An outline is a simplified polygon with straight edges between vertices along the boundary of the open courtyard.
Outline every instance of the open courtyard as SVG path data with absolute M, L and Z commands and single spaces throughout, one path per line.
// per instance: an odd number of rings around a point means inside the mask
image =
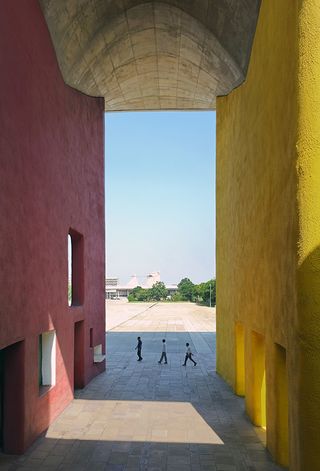
M 71 471 L 139 471 L 276 471 L 281 469 L 273 463 L 262 442 L 263 437 L 257 428 L 252 426 L 245 414 L 243 400 L 233 394 L 231 390 L 217 375 L 215 369 L 215 309 L 187 303 L 130 304 L 119 301 L 109 301 L 107 305 L 107 371 L 96 378 L 84 389 L 76 392 L 75 399 L 49 428 L 46 434 L 35 442 L 26 454 L 20 457 L 1 456 L 0 469 L 25 471 L 48 470 Z M 186 342 L 190 344 L 198 365 L 182 367 Z M 168 364 L 158 365 L 163 337 L 167 341 Z M 142 361 L 138 363 L 135 351 L 137 335 L 143 339 Z

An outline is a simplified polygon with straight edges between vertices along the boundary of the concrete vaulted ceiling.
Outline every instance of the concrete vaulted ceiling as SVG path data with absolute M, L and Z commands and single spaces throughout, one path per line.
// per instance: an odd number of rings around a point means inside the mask
M 261 0 L 172 0 L 162 1 L 128 0 L 40 0 L 41 5 L 50 31 L 63 77 L 67 84 L 89 95 L 105 97 L 105 111 L 180 109 L 214 109 L 216 96 L 227 94 L 244 80 L 246 73 Z

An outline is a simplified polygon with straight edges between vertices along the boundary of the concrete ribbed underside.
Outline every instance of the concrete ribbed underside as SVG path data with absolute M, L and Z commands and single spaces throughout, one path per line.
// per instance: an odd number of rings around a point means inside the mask
M 244 80 L 258 9 L 259 0 L 242 1 L 191 1 L 153 2 L 81 0 L 70 2 L 42 0 L 42 6 L 52 36 L 60 66 L 66 83 L 88 95 L 104 97 L 106 111 L 180 109 L 214 109 L 216 96 L 227 94 Z M 229 3 L 238 3 L 232 7 Z

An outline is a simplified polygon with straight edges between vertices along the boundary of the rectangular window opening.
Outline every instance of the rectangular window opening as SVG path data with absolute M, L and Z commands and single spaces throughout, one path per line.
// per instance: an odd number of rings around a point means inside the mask
M 40 334 L 39 339 L 39 390 L 41 395 L 48 391 L 52 387 L 56 384 L 56 331 L 49 331 L 44 333 Z
M 103 354 L 102 348 L 102 344 L 101 344 L 94 346 L 94 363 L 100 363 L 104 361 L 105 359 L 105 354 Z
M 67 239 L 68 247 L 68 306 L 78 306 L 83 304 L 84 292 L 84 249 L 83 236 L 79 233 L 70 228 Z

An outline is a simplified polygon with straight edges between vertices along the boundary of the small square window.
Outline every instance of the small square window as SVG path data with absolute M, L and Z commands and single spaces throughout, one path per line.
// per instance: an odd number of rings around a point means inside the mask
M 105 356 L 102 352 L 102 345 L 100 344 L 96 346 L 94 346 L 94 363 L 100 363 L 104 361 L 105 360 Z

